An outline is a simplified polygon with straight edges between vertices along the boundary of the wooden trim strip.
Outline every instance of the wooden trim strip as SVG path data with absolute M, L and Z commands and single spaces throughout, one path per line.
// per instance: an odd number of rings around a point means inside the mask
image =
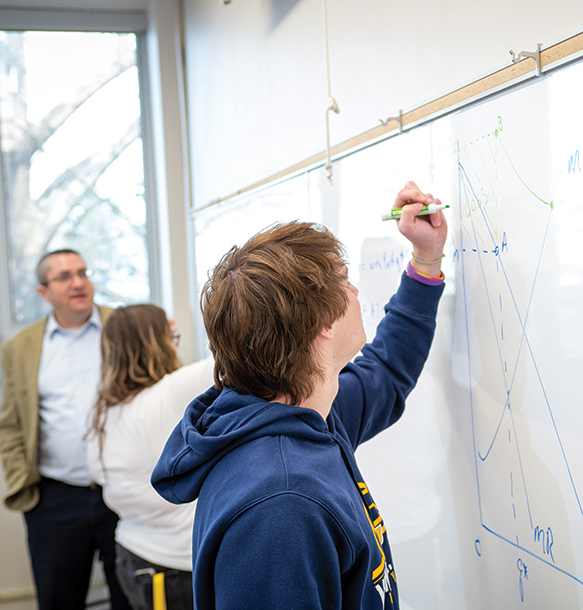
M 402 114 L 402 127 L 432 120 L 448 112 L 523 81 L 532 76 L 534 79 L 536 66 L 534 59 L 528 58 L 514 63 L 482 78 Z M 326 161 L 326 153 L 323 151 L 258 181 L 241 188 L 230 194 L 211 201 L 200 207 L 191 209 L 193 214 L 247 193 L 316 167 Z M 583 31 L 540 52 L 541 69 L 548 68 L 553 64 L 564 61 L 583 51 Z M 385 125 L 380 125 L 336 145 L 331 148 L 332 159 L 344 153 L 378 139 L 390 136 L 392 132 L 398 132 L 398 121 L 392 120 Z

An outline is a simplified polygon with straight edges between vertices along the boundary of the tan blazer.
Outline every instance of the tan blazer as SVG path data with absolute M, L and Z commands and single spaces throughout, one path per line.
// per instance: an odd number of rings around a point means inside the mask
M 44 335 L 48 317 L 28 326 L 2 345 L 2 361 L 4 369 L 4 392 L 0 415 L 0 452 L 7 489 L 4 503 L 10 510 L 30 511 L 39 501 L 39 493 L 37 485 L 40 479 L 38 471 L 39 401 L 38 390 L 38 379 Z M 98 306 L 102 324 L 112 309 Z

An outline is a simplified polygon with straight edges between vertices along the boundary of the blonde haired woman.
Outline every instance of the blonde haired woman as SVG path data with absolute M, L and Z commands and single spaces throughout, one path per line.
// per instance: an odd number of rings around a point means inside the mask
M 103 486 L 105 503 L 120 516 L 116 531 L 116 569 L 121 586 L 135 610 L 152 610 L 152 596 L 151 567 L 156 572 L 165 572 L 167 610 L 192 608 L 192 530 L 195 504 L 172 505 L 161 498 L 150 485 L 151 472 L 170 433 L 181 418 L 188 403 L 213 384 L 213 363 L 211 358 L 180 368 L 176 353 L 177 332 L 173 334 L 164 311 L 155 305 L 133 305 L 112 311 L 103 327 L 101 343 L 102 355 L 102 382 L 93 413 L 92 426 L 88 435 L 88 450 L 90 467 L 96 482 Z

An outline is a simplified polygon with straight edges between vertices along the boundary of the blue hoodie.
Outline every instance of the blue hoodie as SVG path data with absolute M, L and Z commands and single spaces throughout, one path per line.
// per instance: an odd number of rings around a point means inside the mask
M 363 348 L 362 355 L 346 366 L 339 376 L 339 390 L 326 421 L 314 410 L 286 404 L 272 403 L 230 388 L 210 390 L 192 401 L 169 439 L 151 478 L 159 494 L 174 504 L 198 500 L 193 534 L 193 573 L 196 610 L 340 610 L 399 608 L 396 581 L 384 522 L 354 459 L 356 447 L 394 423 L 402 414 L 406 397 L 414 386 L 426 360 L 434 332 L 437 305 L 444 288 L 423 285 L 404 275 L 399 290 L 390 300 L 374 341 Z

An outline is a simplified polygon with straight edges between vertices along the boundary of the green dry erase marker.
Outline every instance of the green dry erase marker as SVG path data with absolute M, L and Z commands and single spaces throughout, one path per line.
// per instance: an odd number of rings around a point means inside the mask
M 416 216 L 422 216 L 432 214 L 450 207 L 449 205 L 443 204 L 437 204 L 433 203 L 424 206 L 422 210 Z M 384 213 L 381 217 L 383 221 L 390 220 L 396 220 L 400 218 L 403 208 L 393 208 L 388 212 Z

